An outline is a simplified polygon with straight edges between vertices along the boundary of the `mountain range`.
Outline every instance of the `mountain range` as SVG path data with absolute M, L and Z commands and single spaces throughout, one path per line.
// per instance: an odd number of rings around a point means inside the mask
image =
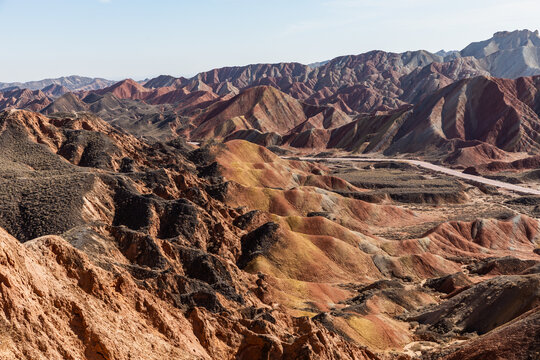
M 423 50 L 400 53 L 373 51 L 358 55 L 343 56 L 309 66 L 298 63 L 261 64 L 216 69 L 188 78 L 163 75 L 141 83 L 130 79 L 114 83 L 101 79 L 72 77 L 21 84 L 28 89 L 10 88 L 0 91 L 0 109 L 13 108 L 29 109 L 47 114 L 88 111 L 139 136 L 169 139 L 179 135 L 198 141 L 214 138 L 231 139 L 245 139 L 264 145 L 290 146 L 294 148 L 339 149 L 356 152 L 417 153 L 434 155 L 443 152 L 480 153 L 475 161 L 498 160 L 504 152 L 538 151 L 536 122 L 538 115 L 536 100 L 539 65 L 540 38 L 537 31 L 496 32 L 491 39 L 472 43 L 460 51 L 431 53 Z M 494 119 L 485 127 L 469 132 L 470 122 L 479 117 Z M 496 108 L 484 105 L 490 95 L 499 98 Z M 513 129 L 504 139 L 496 133 Z M 453 154 L 450 158 L 457 162 L 466 157 Z M 463 128 L 450 130 L 452 121 Z M 421 140 L 408 145 L 412 139 Z
M 459 51 L 389 53 L 382 51 L 340 57 L 310 65 L 296 63 L 262 64 L 216 69 L 188 78 L 163 75 L 143 82 L 127 79 L 118 82 L 74 77 L 8 86 L 0 91 L 0 335 L 0 359 L 161 360 L 165 359 L 372 360 L 527 360 L 540 358 L 540 85 L 538 31 L 501 32 Z

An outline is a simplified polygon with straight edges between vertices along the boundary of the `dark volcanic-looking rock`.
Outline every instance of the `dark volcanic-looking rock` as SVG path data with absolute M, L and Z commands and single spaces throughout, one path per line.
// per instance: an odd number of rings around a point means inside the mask
M 253 223 L 257 216 L 261 214 L 262 213 L 258 210 L 252 210 L 238 217 L 233 221 L 233 225 L 234 225 L 242 229 L 245 229 Z
M 521 360 L 525 360 L 539 358 L 540 354 L 540 311 L 539 307 L 526 313 L 515 320 L 503 325 L 489 333 L 445 350 L 443 354 L 434 353 L 430 356 L 426 356 L 426 359 L 440 359 L 441 357 L 447 360 L 467 360 L 490 359 Z
M 464 287 L 472 284 L 472 282 L 466 275 L 461 272 L 449 275 L 438 278 L 429 279 L 425 282 L 424 286 L 431 288 L 439 292 L 449 294 L 455 291 Z
M 500 276 L 476 285 L 432 308 L 421 311 L 418 315 L 412 316 L 408 319 L 417 321 L 422 324 L 426 324 L 433 331 L 443 334 L 452 331 L 463 333 L 477 332 L 479 334 L 484 334 L 534 308 L 540 304 L 540 275 L 534 274 L 523 276 Z
M 119 250 L 132 262 L 142 266 L 147 266 L 154 269 L 164 269 L 168 265 L 169 265 L 160 248 L 152 237 L 146 234 L 129 229 L 124 226 L 115 226 L 111 228 L 111 233 L 118 244 Z
M 307 217 L 311 217 L 320 216 L 326 218 L 330 220 L 335 220 L 335 216 L 332 213 L 328 212 L 309 212 L 307 215 Z
M 112 170 L 114 166 L 112 154 L 120 157 L 120 152 L 105 134 L 88 132 L 83 130 L 66 131 L 66 139 L 57 153 L 64 157 L 70 162 L 83 167 L 91 167 Z
M 509 256 L 501 258 L 487 258 L 468 266 L 468 270 L 472 273 L 483 275 L 489 274 L 492 275 L 508 275 L 519 274 L 527 269 L 540 263 L 540 260 L 524 260 Z
M 244 236 L 241 241 L 242 243 L 242 253 L 237 262 L 239 267 L 242 268 L 246 267 L 249 262 L 259 255 L 262 255 L 268 252 L 273 245 L 279 240 L 279 224 L 272 222 L 268 222 Z

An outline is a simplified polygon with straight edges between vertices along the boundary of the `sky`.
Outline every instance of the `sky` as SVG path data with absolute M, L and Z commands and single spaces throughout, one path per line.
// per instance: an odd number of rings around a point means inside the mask
M 540 29 L 540 0 L 270 0 L 0 0 L 0 82 L 30 81 L 69 75 L 78 75 L 119 80 L 125 78 L 140 80 L 163 74 L 178 76 L 192 76 L 199 72 L 219 67 L 255 63 L 298 62 L 307 64 L 349 54 L 357 54 L 375 49 L 396 52 L 423 49 L 430 51 L 462 49 L 471 42 L 484 40 L 501 30 Z

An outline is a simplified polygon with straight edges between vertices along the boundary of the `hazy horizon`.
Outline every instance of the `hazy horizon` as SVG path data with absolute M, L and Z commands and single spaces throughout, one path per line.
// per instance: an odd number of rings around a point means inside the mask
M 298 0 L 293 3 L 279 0 L 267 5 L 241 0 L 209 0 L 197 2 L 164 0 L 149 2 L 145 0 L 82 0 L 75 2 L 67 0 L 0 0 L 0 27 L 7 36 L 3 42 L 5 53 L 0 70 L 0 82 L 22 82 L 73 75 L 104 78 L 114 80 L 129 78 L 140 80 L 163 74 L 189 77 L 203 71 L 226 66 L 239 66 L 256 63 L 300 62 L 306 64 L 327 60 L 340 56 L 375 50 L 398 52 L 410 50 L 460 50 L 470 43 L 490 38 L 495 32 L 527 29 L 534 31 L 540 27 L 535 15 L 540 11 L 540 3 L 528 0 L 511 2 L 480 0 L 473 4 L 469 1 L 457 0 L 450 6 L 444 1 L 410 0 L 388 0 L 384 2 L 372 0 Z

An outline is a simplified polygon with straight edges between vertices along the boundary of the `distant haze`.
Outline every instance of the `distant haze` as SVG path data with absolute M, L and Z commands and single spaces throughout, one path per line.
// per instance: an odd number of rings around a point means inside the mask
M 177 0 L 0 0 L 0 28 L 3 34 L 0 82 L 30 81 L 74 74 L 112 79 L 132 78 L 139 79 L 165 74 L 189 76 L 212 68 L 253 63 L 298 62 L 308 64 L 347 54 L 356 54 L 375 49 L 397 52 L 421 49 L 432 51 L 461 49 L 471 42 L 490 38 L 496 31 L 540 28 L 540 2 L 533 0 L 502 1 L 498 0 L 455 0 L 451 2 L 438 0 L 277 0 L 270 2 L 239 0 L 203 0 L 199 1 Z

